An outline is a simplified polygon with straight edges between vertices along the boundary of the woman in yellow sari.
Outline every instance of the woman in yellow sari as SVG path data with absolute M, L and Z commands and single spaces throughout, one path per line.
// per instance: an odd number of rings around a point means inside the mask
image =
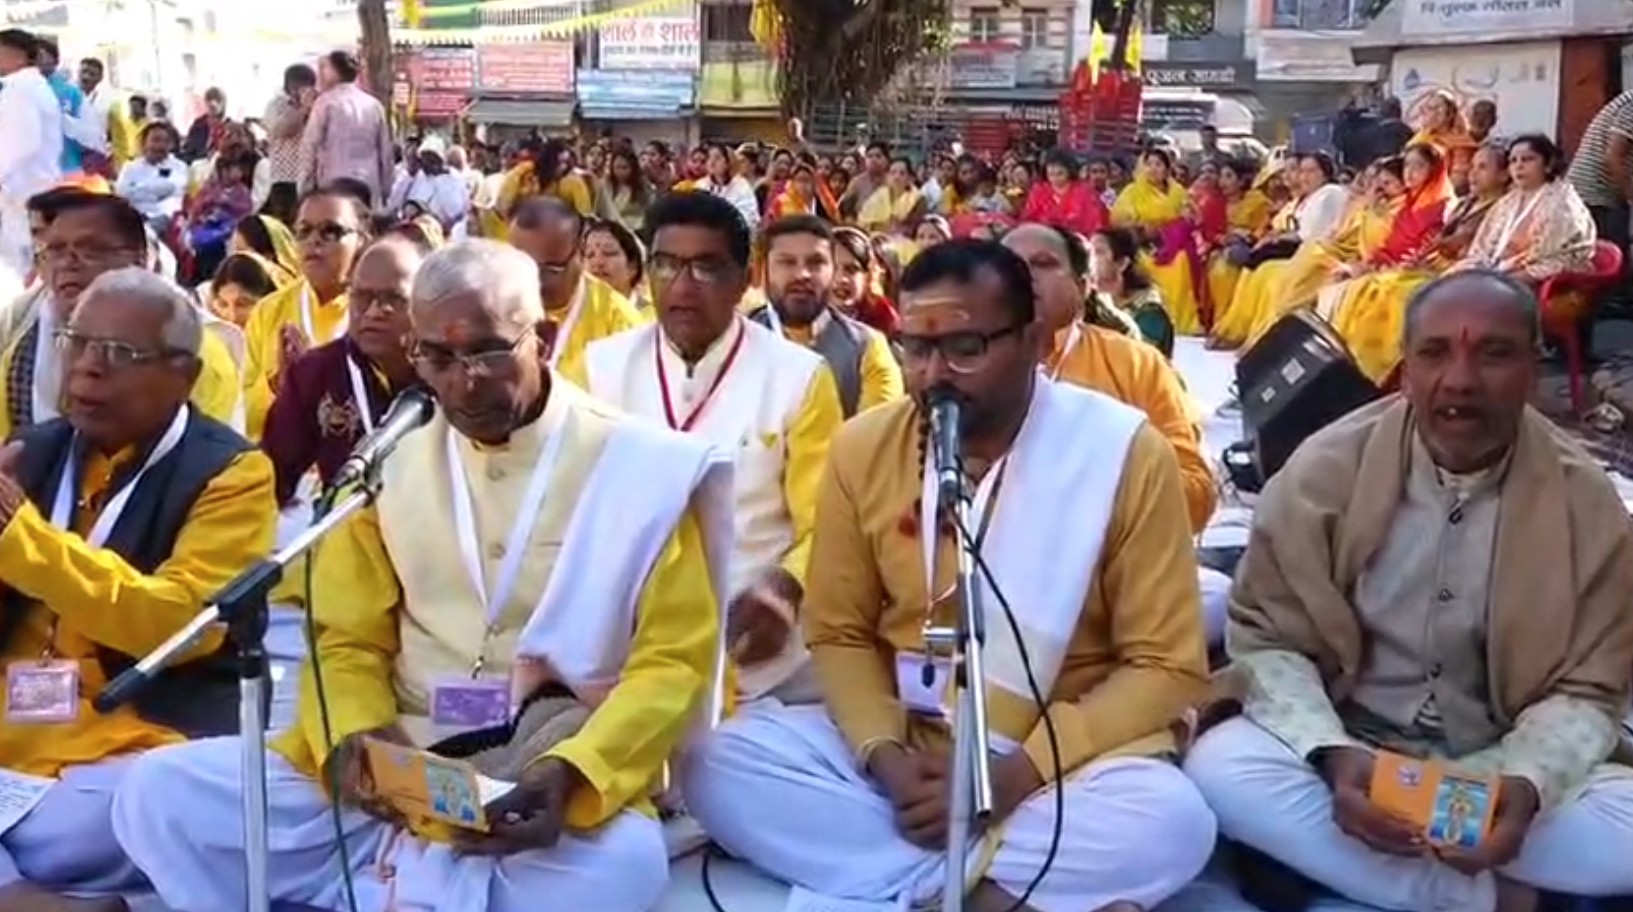
M 1285 209 L 1274 221 L 1278 224 L 1249 256 L 1246 270 L 1236 283 L 1231 302 L 1215 320 L 1210 345 L 1217 348 L 1235 348 L 1257 337 L 1260 328 L 1272 325 L 1280 311 L 1278 294 L 1290 272 L 1307 282 L 1310 275 L 1325 277 L 1333 262 L 1323 246 L 1342 232 L 1350 202 L 1349 193 L 1335 181 L 1338 172 L 1331 158 L 1322 152 L 1299 154 L 1284 177 L 1295 193 L 1290 216 Z M 1368 182 L 1358 179 L 1353 189 L 1364 192 Z
M 504 174 L 494 208 L 481 212 L 481 229 L 484 237 L 502 241 L 508 239 L 508 223 L 520 201 L 539 195 L 551 195 L 565 200 L 585 219 L 594 215 L 594 196 L 587 181 L 572 170 L 568 162 L 568 146 L 560 140 L 553 139 L 541 143 L 532 139 L 523 146 L 521 160 Z
M 1214 319 L 1220 320 L 1228 308 L 1247 256 L 1255 245 L 1270 230 L 1274 210 L 1269 198 L 1256 187 L 1251 167 L 1245 163 L 1227 159 L 1218 163 L 1218 186 L 1226 201 L 1226 232 L 1220 243 L 1209 253 L 1207 278 L 1210 300 L 1215 308 Z
M 864 230 L 875 233 L 909 234 L 919 219 L 927 210 L 927 203 L 914 181 L 911 163 L 905 157 L 891 160 L 884 184 L 863 202 L 858 213 L 857 222 Z
M 1563 175 L 1565 156 L 1551 140 L 1539 134 L 1517 137 L 1508 149 L 1508 167 L 1513 187 L 1487 209 L 1465 254 L 1445 270 L 1490 269 L 1507 273 L 1534 286 L 1555 275 L 1587 270 L 1597 237 L 1591 214 Z M 1334 322 L 1364 372 L 1378 383 L 1388 378 L 1400 360 L 1406 304 L 1411 292 L 1434 273 L 1428 269 L 1411 281 L 1400 279 L 1391 295 L 1374 294 L 1339 309 Z M 1476 157 L 1472 181 L 1496 182 L 1479 174 L 1492 165 L 1484 153 Z
M 1195 242 L 1195 230 L 1189 198 L 1185 188 L 1171 178 L 1172 158 L 1165 150 L 1151 149 L 1142 155 L 1139 174 L 1119 195 L 1110 213 L 1114 226 L 1135 229 L 1152 249 L 1141 257 L 1142 266 L 1157 287 L 1178 334 L 1197 335 L 1202 329 L 1197 282 L 1204 279 L 1202 258 Z

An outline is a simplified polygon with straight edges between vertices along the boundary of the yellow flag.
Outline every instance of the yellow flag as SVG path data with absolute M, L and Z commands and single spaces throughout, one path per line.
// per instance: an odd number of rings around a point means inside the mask
M 1106 42 L 1106 37 L 1099 23 L 1094 21 L 1092 28 L 1087 59 L 1090 75 L 1091 84 L 1097 82 L 1101 65 L 1109 56 L 1110 52 Z
M 769 51 L 775 52 L 781 45 L 781 17 L 774 0 L 755 0 L 751 11 L 750 30 L 757 42 Z
M 408 28 L 419 28 L 423 19 L 423 0 L 401 0 L 401 12 L 404 23 Z
M 1143 50 L 1143 29 L 1137 16 L 1131 27 L 1126 50 L 1125 60 L 1128 72 L 1136 75 L 1142 72 Z

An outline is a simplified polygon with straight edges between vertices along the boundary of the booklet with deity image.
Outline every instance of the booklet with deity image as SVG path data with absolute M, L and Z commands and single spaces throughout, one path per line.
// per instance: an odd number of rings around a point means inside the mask
M 1479 777 L 1457 772 L 1440 763 L 1380 751 L 1376 753 L 1370 796 L 1376 805 L 1419 826 L 1430 844 L 1470 849 L 1477 846 L 1489 833 L 1494 819 L 1500 781 L 1495 777 Z
M 374 794 L 410 819 L 432 819 L 465 829 L 487 832 L 488 826 L 484 807 L 511 790 L 514 785 L 483 777 L 467 762 L 441 757 L 412 747 L 367 737 L 364 741 Z

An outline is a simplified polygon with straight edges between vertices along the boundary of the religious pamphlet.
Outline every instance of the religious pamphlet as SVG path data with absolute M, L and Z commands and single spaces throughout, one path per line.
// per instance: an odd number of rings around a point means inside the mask
M 513 789 L 515 785 L 483 777 L 467 762 L 441 757 L 412 747 L 367 737 L 365 744 L 374 792 L 382 799 L 410 819 L 433 819 L 467 829 L 485 832 L 489 829 L 484 808 Z
M 29 775 L 0 767 L 0 836 L 4 834 L 30 813 L 55 783 L 53 779 Z
M 1458 773 L 1441 764 L 1381 751 L 1376 754 L 1370 798 L 1378 806 L 1418 825 L 1432 845 L 1474 848 L 1489 834 L 1495 814 L 1500 781 L 1494 777 L 1484 778 Z

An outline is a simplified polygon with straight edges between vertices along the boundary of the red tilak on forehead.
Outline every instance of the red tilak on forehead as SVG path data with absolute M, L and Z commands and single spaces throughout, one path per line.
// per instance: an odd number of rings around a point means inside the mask
M 466 324 L 462 322 L 454 322 L 449 325 L 446 333 L 448 342 L 453 345 L 458 346 L 463 344 L 468 340 L 470 335 L 469 330 Z
M 932 333 L 937 332 L 940 328 L 940 321 L 933 316 L 925 317 L 925 328 L 927 331 Z

